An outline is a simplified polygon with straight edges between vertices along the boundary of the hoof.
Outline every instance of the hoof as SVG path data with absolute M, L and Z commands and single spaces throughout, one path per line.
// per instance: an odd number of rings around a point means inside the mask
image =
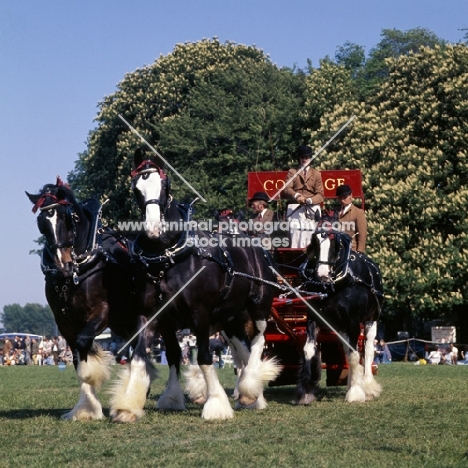
M 118 410 L 116 415 L 113 416 L 112 421 L 112 422 L 117 423 L 132 423 L 136 422 L 137 418 L 136 415 L 128 411 L 124 410 Z
M 204 405 L 206 403 L 207 399 L 206 397 L 200 397 L 192 400 L 192 403 L 199 405 Z
M 254 398 L 243 395 L 240 395 L 238 399 L 238 403 L 243 406 L 248 407 L 255 404 L 257 400 L 257 398 Z
M 306 394 L 298 400 L 297 401 L 297 405 L 308 405 L 315 401 L 316 400 L 316 396 L 313 394 Z
M 72 410 L 68 412 L 61 415 L 61 419 L 65 420 L 76 421 L 81 420 L 79 421 L 84 421 L 99 420 L 104 418 L 102 411 L 97 412 L 95 413 L 88 411 L 83 410 L 79 411 Z

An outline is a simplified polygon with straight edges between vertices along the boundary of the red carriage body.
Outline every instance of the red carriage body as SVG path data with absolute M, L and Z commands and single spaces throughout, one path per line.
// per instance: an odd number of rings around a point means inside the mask
M 300 298 L 284 299 L 278 296 L 273 301 L 271 314 L 265 334 L 265 356 L 276 357 L 284 368 L 278 377 L 268 385 L 273 386 L 291 385 L 296 384 L 299 368 L 300 357 L 307 338 L 307 307 Z M 322 367 L 326 372 L 326 386 L 346 385 L 349 366 L 343 344 L 332 330 L 321 327 L 318 336 L 318 341 L 322 362 Z M 321 170 L 325 199 L 336 199 L 335 190 L 339 185 L 348 184 L 353 189 L 353 197 L 360 199 L 364 209 L 364 196 L 362 188 L 362 178 L 360 170 Z M 281 190 L 285 183 L 287 172 L 283 171 L 248 172 L 248 198 L 252 197 L 255 192 L 266 192 L 268 196 L 273 197 Z M 303 249 L 279 248 L 275 250 L 275 260 L 280 274 L 294 287 L 299 286 L 302 281 L 297 275 L 297 269 L 300 265 Z M 364 344 L 364 328 L 362 324 L 358 347 L 361 352 Z M 318 294 L 303 297 L 308 300 L 320 301 L 322 297 Z M 373 365 L 373 373 L 377 373 L 377 365 Z

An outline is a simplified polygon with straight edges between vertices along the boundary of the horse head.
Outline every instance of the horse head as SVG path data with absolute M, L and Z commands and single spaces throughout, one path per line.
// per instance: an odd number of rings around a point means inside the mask
M 56 184 L 46 184 L 37 195 L 33 195 L 26 192 L 27 196 L 34 205 L 32 209 L 33 213 L 40 211 L 37 220 L 39 230 L 46 240 L 45 248 L 50 254 L 57 269 L 65 276 L 70 276 L 73 272 L 74 257 L 86 248 L 87 235 L 80 235 L 82 229 L 86 229 L 89 224 L 80 205 L 76 200 L 70 188 L 58 177 Z
M 169 207 L 172 198 L 170 194 L 170 181 L 160 166 L 155 163 L 152 159 L 146 158 L 143 151 L 139 149 L 135 152 L 134 159 L 134 168 L 131 173 L 132 179 L 132 189 L 134 193 L 139 207 L 145 218 L 145 230 L 148 237 L 157 238 L 164 232 L 164 224 L 165 214 Z
M 322 217 L 316 230 L 312 236 L 310 244 L 307 249 L 307 270 L 313 270 L 316 278 L 323 283 L 333 283 L 342 274 L 348 262 L 350 253 L 351 243 L 351 237 L 347 234 L 339 230 L 338 218 L 334 213 L 326 212 Z

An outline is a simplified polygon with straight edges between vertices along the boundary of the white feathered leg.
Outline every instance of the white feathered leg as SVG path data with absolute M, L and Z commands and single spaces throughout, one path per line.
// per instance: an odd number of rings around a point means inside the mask
M 78 402 L 72 410 L 62 416 L 63 419 L 72 420 L 94 420 L 103 418 L 102 406 L 95 392 L 100 389 L 104 381 L 109 379 L 110 375 L 110 366 L 113 360 L 113 356 L 110 353 L 103 351 L 99 345 L 93 344 L 93 354 L 89 354 L 86 361 L 80 360 L 77 367 L 77 375 L 80 382 L 80 397 Z
M 234 412 L 227 396 L 219 381 L 216 371 L 213 365 L 202 365 L 200 368 L 204 375 L 206 383 L 208 397 L 202 412 L 202 418 L 209 420 L 215 420 L 230 419 L 234 417 Z
M 110 414 L 115 422 L 121 422 L 123 423 L 134 422 L 144 415 L 144 406 L 153 375 L 152 368 L 145 360 L 138 356 L 134 356 L 130 364 L 125 367 L 121 374 L 120 379 L 110 390 L 112 397 L 110 401 Z
M 247 364 L 242 373 L 238 382 L 239 402 L 243 407 L 247 407 L 253 409 L 264 409 L 267 405 L 263 395 L 263 391 L 264 383 L 276 378 L 281 369 L 276 360 L 272 359 L 266 360 L 262 360 L 262 356 L 265 342 L 264 334 L 266 327 L 266 321 L 262 320 L 255 322 L 259 332 L 252 341 L 250 357 Z
M 377 321 L 367 322 L 366 325 L 365 358 L 364 376 L 366 399 L 369 400 L 380 397 L 382 389 L 381 385 L 375 380 L 372 371 L 372 365 L 374 357 L 374 342 L 377 332 Z
M 344 401 L 351 402 L 365 402 L 366 398 L 364 378 L 364 370 L 362 366 L 359 362 L 360 358 L 359 352 L 355 351 L 351 351 L 348 355 L 349 366 L 348 381 L 348 390 Z
M 185 380 L 185 391 L 187 392 L 189 400 L 196 404 L 205 404 L 208 398 L 206 381 L 203 373 L 198 365 L 190 365 L 187 370 L 184 374 Z

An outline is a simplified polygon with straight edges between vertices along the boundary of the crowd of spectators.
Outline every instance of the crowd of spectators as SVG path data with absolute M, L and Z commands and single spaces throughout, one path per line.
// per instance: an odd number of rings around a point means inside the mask
M 66 365 L 73 365 L 73 354 L 65 339 L 61 336 L 51 337 L 47 337 L 40 339 L 26 335 L 27 336 L 16 336 L 13 338 L 6 337 L 3 343 L 3 347 L 0 351 L 0 365 L 6 366 L 21 365 L 58 365 L 62 363 Z
M 73 365 L 73 354 L 65 339 L 59 335 L 55 337 L 47 337 L 40 339 L 26 335 L 3 339 L 3 348 L 0 347 L 0 366 L 27 365 Z M 451 343 L 446 347 L 435 345 L 432 351 L 427 350 L 424 359 L 417 360 L 417 364 L 425 363 L 435 365 L 443 364 L 460 365 L 468 365 L 468 352 L 461 351 L 459 356 L 459 350 Z M 196 364 L 197 358 L 197 347 L 195 335 L 190 334 L 179 334 L 179 344 L 181 348 L 182 364 Z M 131 347 L 126 346 L 123 340 L 118 343 L 114 339 L 108 344 L 103 344 L 103 348 L 111 352 L 115 357 L 117 363 L 126 363 L 131 355 Z M 213 355 L 215 366 L 223 367 L 223 356 L 227 347 L 220 333 L 210 336 L 210 351 Z M 392 362 L 392 356 L 388 346 L 383 339 L 374 341 L 374 363 L 385 364 Z M 158 337 L 154 343 L 153 349 L 148 351 L 153 357 L 154 361 L 163 364 L 168 364 L 165 355 L 165 347 L 162 338 Z

